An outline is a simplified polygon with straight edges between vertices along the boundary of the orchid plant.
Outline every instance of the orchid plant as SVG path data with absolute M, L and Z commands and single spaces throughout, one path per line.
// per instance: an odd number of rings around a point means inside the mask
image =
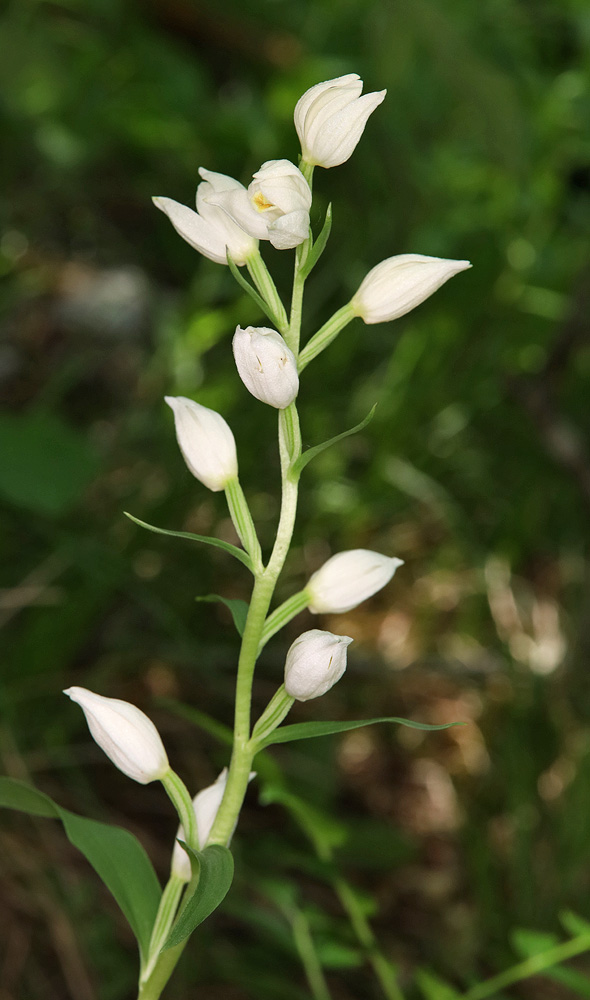
M 247 187 L 231 177 L 200 168 L 195 211 L 165 196 L 153 199 L 183 239 L 211 261 L 228 266 L 242 289 L 247 291 L 272 326 L 237 328 L 232 343 L 238 376 L 255 399 L 278 410 L 278 446 L 281 482 L 280 516 L 271 553 L 264 555 L 239 477 L 238 454 L 233 434 L 224 417 L 191 398 L 165 397 L 173 412 L 177 442 L 189 471 L 207 490 L 224 493 L 240 545 L 136 522 L 147 529 L 216 545 L 241 562 L 254 577 L 247 613 L 234 615 L 242 638 L 237 670 L 233 743 L 229 763 L 212 786 L 192 795 L 171 767 L 161 739 L 152 722 L 136 706 L 74 686 L 65 692 L 84 712 L 92 737 L 120 770 L 141 785 L 160 780 L 177 813 L 180 826 L 171 851 L 170 875 L 163 892 L 144 850 L 130 833 L 70 814 L 35 789 L 2 778 L 0 797 L 2 804 L 61 819 L 72 842 L 83 851 L 119 902 L 137 937 L 140 953 L 138 1000 L 158 1000 L 192 931 L 220 904 L 232 882 L 233 862 L 229 848 L 258 753 L 273 743 L 343 731 L 373 722 L 386 721 L 439 729 L 401 719 L 281 725 L 295 703 L 324 695 L 344 675 L 351 637 L 313 628 L 298 636 L 287 651 L 283 682 L 253 725 L 252 688 L 256 661 L 270 639 L 305 608 L 313 615 L 346 613 L 387 585 L 402 562 L 396 556 L 360 549 L 337 553 L 327 560 L 299 591 L 271 611 L 275 587 L 289 551 L 296 515 L 299 484 L 304 467 L 322 450 L 364 427 L 370 418 L 332 439 L 303 452 L 297 404 L 300 379 L 305 369 L 356 316 L 367 324 L 388 322 L 413 310 L 452 276 L 471 266 L 467 261 L 408 254 L 388 258 L 369 271 L 354 296 L 300 346 L 304 285 L 323 253 L 330 233 L 331 209 L 318 235 L 309 228 L 314 169 L 338 167 L 352 155 L 370 117 L 386 96 L 384 91 L 362 95 L 362 82 L 355 73 L 314 85 L 297 102 L 293 118 L 302 149 L 298 167 L 284 158 L 263 163 Z M 259 249 L 262 240 L 280 252 L 295 249 L 294 274 L 290 306 L 288 311 Z M 389 979 L 386 996 L 401 997 L 399 987 Z

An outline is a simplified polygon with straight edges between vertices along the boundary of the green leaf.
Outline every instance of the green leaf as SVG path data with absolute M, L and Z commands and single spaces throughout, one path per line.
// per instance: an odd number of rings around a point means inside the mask
M 364 429 L 373 418 L 377 404 L 374 405 L 367 416 L 358 424 L 348 430 L 341 433 L 335 436 L 323 443 L 309 449 L 298 458 L 291 468 L 291 473 L 298 476 L 306 465 L 315 457 L 328 448 L 342 440 Z
M 416 974 L 416 981 L 422 993 L 425 1000 L 461 1000 L 461 995 L 452 987 L 437 976 L 423 969 L 419 969 Z
M 228 599 L 216 594 L 197 597 L 196 600 L 200 602 L 221 602 L 230 610 L 235 626 L 240 636 L 243 636 L 244 631 L 249 608 L 249 604 L 241 599 Z
M 20 414 L 5 414 L 0 417 L 0 451 L 2 458 L 0 465 L 0 492 L 13 503 L 36 514 L 58 516 L 68 512 L 81 498 L 85 489 L 98 471 L 99 463 L 88 441 L 71 427 L 50 413 L 36 411 Z
M 128 921 L 137 939 L 142 957 L 146 956 L 153 925 L 161 896 L 161 891 L 155 872 L 147 855 L 140 843 L 129 831 L 80 816 L 60 807 L 47 795 L 16 779 L 0 777 L 0 806 L 18 810 L 34 815 L 59 819 L 63 823 L 66 834 L 71 843 L 82 852 L 114 897 Z
M 173 537 L 197 541 L 212 545 L 225 551 L 232 555 L 252 571 L 251 561 L 247 553 L 232 544 L 213 537 L 203 536 L 188 532 L 165 529 L 154 526 L 137 518 L 128 512 L 124 512 L 125 516 L 138 525 L 152 532 Z
M 277 328 L 280 328 L 280 321 L 270 305 L 241 274 L 239 269 L 231 257 L 228 250 L 227 255 L 227 261 L 231 274 L 243 290 L 251 297 L 263 314 L 269 317 L 273 322 Z
M 311 271 L 315 266 L 319 260 L 324 250 L 331 231 L 332 223 L 332 208 L 331 203 L 328 206 L 324 223 L 322 229 L 313 245 L 301 272 L 303 278 L 307 278 Z
M 369 725 L 385 722 L 401 724 L 411 728 L 428 731 L 444 730 L 453 726 L 464 725 L 460 722 L 433 725 L 397 717 L 381 717 L 365 720 L 307 722 L 280 727 L 263 739 L 256 749 L 258 750 L 277 743 L 284 743 L 296 740 L 329 735 L 349 731 Z
M 194 930 L 201 923 L 217 908 L 225 897 L 232 883 L 234 870 L 233 857 L 228 849 L 219 845 L 211 845 L 202 851 L 195 851 L 183 843 L 186 851 L 199 868 L 198 883 L 184 905 L 162 950 L 176 946 L 186 939 Z

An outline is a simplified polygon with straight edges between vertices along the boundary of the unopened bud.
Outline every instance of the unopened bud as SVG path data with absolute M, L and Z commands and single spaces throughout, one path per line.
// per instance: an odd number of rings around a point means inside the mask
M 235 440 L 232 432 L 224 418 L 216 412 L 186 397 L 168 397 L 164 399 L 174 412 L 176 435 L 178 443 L 188 468 L 195 477 L 214 492 L 222 491 L 231 480 L 237 477 L 238 467 Z
M 350 303 L 356 315 L 362 318 L 365 323 L 370 324 L 385 322 L 399 318 L 417 307 L 454 275 L 471 267 L 470 261 L 446 259 L 413 254 L 403 254 L 386 259 L 376 266 L 367 274 Z
M 384 587 L 390 580 L 403 561 L 395 557 L 391 558 L 373 551 L 361 549 L 355 549 L 339 553 L 330 558 L 310 579 L 306 588 L 309 599 L 308 609 L 313 613 L 340 613 L 349 611 Z
M 111 760 L 123 773 L 143 785 L 160 779 L 169 771 L 169 762 L 160 735 L 151 720 L 137 707 L 125 701 L 102 696 L 83 688 L 74 686 L 63 692 L 82 708 L 92 737 Z
M 289 696 L 300 701 L 306 701 L 323 695 L 340 679 L 345 671 L 347 662 L 347 647 L 354 640 L 350 637 L 338 635 L 313 628 L 299 636 L 290 647 L 286 656 L 284 682 L 286 691 Z
M 238 325 L 233 340 L 233 352 L 238 372 L 247 389 L 259 400 L 282 410 L 291 404 L 297 395 L 299 386 L 296 358 L 281 335 L 272 328 L 250 327 L 243 329 Z

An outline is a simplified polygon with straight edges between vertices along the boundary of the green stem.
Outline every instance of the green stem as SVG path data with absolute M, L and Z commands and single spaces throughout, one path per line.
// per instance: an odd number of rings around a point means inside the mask
M 515 966 L 482 983 L 478 984 L 463 994 L 463 1000 L 483 1000 L 488 997 L 492 997 L 507 987 L 549 969 L 554 966 L 585 951 L 590 950 L 590 934 L 583 934 L 563 944 L 557 945 L 540 954 L 534 955 Z
M 178 775 L 171 768 L 161 780 L 164 787 L 176 810 L 184 830 L 185 838 L 188 845 L 196 850 L 199 850 L 198 834 L 195 814 L 192 799 L 188 790 Z
M 356 896 L 355 892 L 344 879 L 337 877 L 333 881 L 333 886 L 343 908 L 347 914 L 357 938 L 365 953 L 381 986 L 384 996 L 389 1000 L 404 1000 L 403 995 L 398 985 L 395 970 L 391 964 L 380 951 L 377 941 Z
M 281 685 L 258 720 L 252 732 L 252 742 L 257 743 L 261 741 L 278 727 L 289 712 L 293 704 L 295 699 L 288 695 L 283 684 Z
M 299 373 L 320 353 L 332 342 L 345 326 L 349 324 L 356 315 L 351 304 L 347 303 L 336 312 L 311 338 L 299 355 L 298 367 Z
M 144 982 L 140 984 L 137 1000 L 159 1000 L 160 996 L 168 981 L 184 949 L 186 942 L 182 943 L 161 953 L 158 958 L 150 977 Z
M 237 533 L 245 550 L 251 558 L 253 570 L 255 574 L 263 570 L 261 549 L 256 530 L 247 501 L 237 477 L 228 482 L 225 492 L 231 518 Z
M 295 944 L 306 974 L 314 1000 L 331 1000 L 331 995 L 329 991 L 311 934 L 307 919 L 301 911 L 297 910 L 290 914 L 290 918 Z
M 284 336 L 290 328 L 285 309 L 271 275 L 261 255 L 258 251 L 250 257 L 247 262 L 248 270 L 260 294 L 269 307 L 270 312 L 279 332 Z
M 274 545 L 269 562 L 263 573 L 256 576 L 242 641 L 238 665 L 234 722 L 234 742 L 225 793 L 210 834 L 209 843 L 226 845 L 230 838 L 246 792 L 255 748 L 250 741 L 251 696 L 254 671 L 266 618 L 276 583 L 290 546 L 296 514 L 298 483 L 290 478 L 291 462 L 300 454 L 301 444 L 297 436 L 298 424 L 295 403 L 288 408 L 279 412 L 279 449 L 281 464 L 282 494 L 281 511 Z
M 286 624 L 307 607 L 309 602 L 309 597 L 306 590 L 302 590 L 293 595 L 284 602 L 269 615 L 263 629 L 258 654 L 274 634 L 275 634 Z
M 178 906 L 181 896 L 186 885 L 186 881 L 173 873 L 164 889 L 152 931 L 146 963 L 141 973 L 140 986 L 149 979 L 155 967 L 160 952 L 169 934 Z

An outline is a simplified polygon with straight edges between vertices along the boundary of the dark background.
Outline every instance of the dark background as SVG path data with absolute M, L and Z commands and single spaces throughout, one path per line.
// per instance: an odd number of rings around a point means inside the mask
M 233 538 L 222 494 L 211 494 L 188 474 L 178 451 L 164 394 L 186 394 L 222 412 L 236 433 L 242 481 L 266 547 L 272 540 L 278 505 L 275 412 L 248 398 L 231 361 L 231 333 L 261 318 L 225 269 L 196 255 L 149 202 L 153 194 L 192 203 L 199 165 L 247 180 L 266 158 L 298 158 L 291 111 L 312 83 L 357 71 L 369 90 L 389 89 L 351 160 L 335 170 L 316 170 L 313 226 L 319 227 L 329 200 L 335 208 L 332 238 L 305 295 L 304 338 L 350 296 L 370 266 L 393 254 L 411 252 L 472 260 L 473 265 L 412 314 L 393 324 L 366 327 L 356 320 L 305 373 L 299 398 L 305 446 L 315 444 L 357 422 L 378 402 L 370 427 L 319 458 L 305 471 L 295 543 L 278 591 L 284 599 L 335 550 L 369 547 L 406 560 L 390 586 L 354 613 L 317 620 L 303 615 L 270 644 L 260 664 L 254 703 L 261 709 L 281 678 L 285 649 L 299 631 L 317 625 L 354 636 L 346 678 L 323 700 L 295 708 L 292 719 L 404 715 L 430 723 L 463 720 L 467 726 L 433 734 L 382 726 L 274 750 L 286 787 L 343 824 L 337 869 L 364 894 L 384 953 L 399 965 L 406 996 L 418 998 L 415 970 L 429 968 L 461 989 L 522 958 L 516 929 L 560 934 L 559 912 L 570 908 L 589 919 L 590 739 L 588 517 L 590 505 L 589 421 L 590 21 L 585 0 L 318 0 L 230 0 L 222 5 L 175 0 L 14 0 L 3 4 L 0 42 L 1 118 L 0 324 L 1 678 L 0 753 L 3 773 L 28 779 L 72 810 L 125 825 L 140 837 L 164 878 L 176 822 L 160 787 L 131 785 L 92 744 L 81 713 L 60 692 L 73 683 L 137 703 L 157 722 L 174 766 L 193 790 L 210 783 L 228 758 L 205 717 L 195 729 L 170 699 L 231 724 L 237 638 L 226 609 L 194 600 L 211 592 L 248 598 L 248 574 L 221 552 L 144 533 L 121 515 L 124 510 L 162 526 Z M 260 805 L 258 790 L 273 777 L 270 765 L 250 791 L 235 844 L 238 878 L 222 910 L 200 929 L 169 991 L 170 998 L 302 998 L 309 995 L 280 902 L 286 893 L 309 921 L 335 1000 L 381 996 L 309 841 L 280 805 Z M 110 898 L 55 824 L 4 813 L 1 831 L 1 1000 L 117 1000 L 134 996 L 135 958 L 132 939 Z M 540 977 L 503 994 L 548 1000 L 590 995 L 590 961 L 579 959 L 588 993 Z M 293 254 L 264 252 L 281 290 L 288 290 Z

